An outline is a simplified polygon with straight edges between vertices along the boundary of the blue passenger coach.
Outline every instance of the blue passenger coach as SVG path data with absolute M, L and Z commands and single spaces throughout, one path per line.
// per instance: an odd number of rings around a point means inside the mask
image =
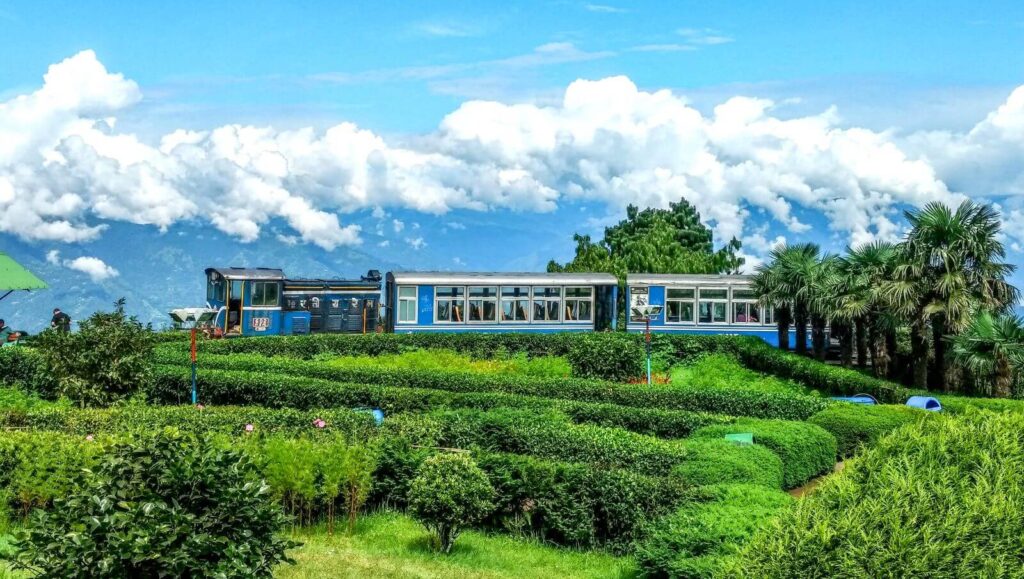
M 207 307 L 217 311 L 213 325 L 227 336 L 286 335 L 322 332 L 347 333 L 371 333 L 376 331 L 378 323 L 381 276 L 374 270 L 357 280 L 287 279 L 282 270 L 267 268 L 229 268 L 207 268 Z
M 628 331 L 644 332 L 645 322 L 632 314 L 632 307 L 646 305 L 663 305 L 661 313 L 650 321 L 650 332 L 697 334 L 732 334 L 756 336 L 777 347 L 778 337 L 774 310 L 760 306 L 752 286 L 752 276 L 740 275 L 662 274 L 631 274 L 627 276 Z
M 463 273 L 441 272 L 389 272 L 385 282 L 387 331 L 397 332 L 565 332 L 615 329 L 618 287 L 616 278 L 610 274 L 590 273 Z

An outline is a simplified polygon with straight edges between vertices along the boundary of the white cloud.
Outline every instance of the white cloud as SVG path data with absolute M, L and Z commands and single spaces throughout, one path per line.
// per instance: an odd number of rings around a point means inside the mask
M 482 31 L 480 27 L 460 22 L 448 21 L 444 22 L 436 21 L 417 22 L 413 27 L 414 32 L 421 35 L 436 37 L 468 37 L 480 35 Z
M 422 237 L 417 237 L 415 238 L 406 238 L 406 243 L 414 250 L 418 251 L 428 245 Z
M 465 230 L 466 226 L 460 222 L 453 221 L 445 223 L 449 229 L 456 230 Z
M 393 219 L 392 222 L 393 229 L 395 233 L 400 233 L 404 228 L 405 223 L 398 219 Z
M 382 236 L 390 208 L 440 215 L 453 210 L 547 212 L 570 200 L 605 204 L 612 213 L 629 204 L 663 207 L 685 195 L 710 222 L 720 240 L 735 236 L 755 246 L 761 242 L 746 224 L 751 214 L 764 214 L 792 234 L 809 230 L 802 216 L 823 214 L 837 239 L 853 244 L 900 235 L 899 209 L 932 201 L 957 202 L 965 196 L 1024 195 L 1024 86 L 1012 93 L 1005 103 L 967 131 L 931 131 L 906 134 L 844 126 L 836 109 L 783 119 L 770 99 L 728 97 L 706 115 L 669 90 L 644 91 L 626 77 L 573 81 L 557 104 L 546 106 L 477 100 L 466 102 L 444 118 L 436 130 L 400 142 L 344 122 L 323 131 L 230 125 L 199 131 L 177 130 L 150 144 L 116 129 L 116 118 L 142 98 L 136 83 L 107 71 L 92 52 L 84 52 L 51 67 L 40 90 L 0 104 L 0 231 L 28 240 L 78 242 L 98 238 L 111 220 L 165 228 L 184 220 L 200 220 L 242 241 L 256 240 L 273 221 L 286 224 L 289 231 L 273 232 L 285 243 L 312 243 L 327 249 L 361 243 L 361 228 L 345 220 L 352 211 L 372 211 Z M 510 67 L 593 58 L 570 44 L 551 44 L 501 62 Z M 1006 234 L 1011 243 L 1024 244 L 1021 206 L 1008 206 Z M 716 31 L 680 31 L 685 43 L 715 44 Z M 405 239 L 414 249 L 426 246 L 420 236 Z M 416 229 L 392 219 L 395 233 Z
M 587 4 L 584 6 L 587 11 L 598 13 L 619 14 L 628 12 L 628 10 L 626 9 L 610 5 L 600 4 Z
M 667 43 L 663 43 L 661 44 L 645 44 L 632 47 L 630 50 L 636 52 L 671 52 L 692 51 L 697 50 L 697 47 L 691 44 Z
M 733 42 L 734 39 L 716 30 L 708 28 L 697 29 L 695 28 L 681 28 L 676 30 L 677 35 L 681 36 L 689 43 L 695 45 L 703 45 L 707 46 L 724 44 Z
M 46 255 L 46 261 L 51 264 L 63 267 L 84 273 L 90 277 L 93 282 L 100 282 L 118 276 L 119 272 L 114 268 L 108 265 L 99 258 L 88 256 L 82 256 L 69 260 L 60 258 L 60 254 L 59 250 L 49 250 Z

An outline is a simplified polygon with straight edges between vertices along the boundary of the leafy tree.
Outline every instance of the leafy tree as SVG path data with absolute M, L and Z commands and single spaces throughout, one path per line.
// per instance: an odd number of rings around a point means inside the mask
M 574 240 L 577 244 L 573 260 L 565 264 L 560 264 L 552 260 L 548 265 L 548 272 L 601 272 L 615 274 L 623 284 L 627 273 L 721 273 L 738 271 L 744 260 L 736 254 L 742 245 L 735 238 L 716 252 L 713 248 L 713 238 L 711 230 L 701 223 L 700 214 L 684 198 L 679 203 L 670 203 L 670 209 L 647 208 L 642 210 L 632 205 L 628 206 L 626 219 L 606 229 L 602 240 L 595 242 L 587 235 L 574 234 Z
M 17 566 L 37 573 L 43 577 L 271 577 L 274 566 L 287 560 L 285 550 L 295 545 L 278 536 L 287 520 L 252 464 L 239 452 L 219 448 L 210 440 L 169 429 L 153 435 L 117 445 L 94 470 L 80 470 L 76 483 L 78 490 L 55 502 L 51 511 L 39 510 L 15 545 Z
M 411 483 L 409 493 L 409 505 L 414 517 L 421 521 L 427 529 L 433 533 L 437 548 L 444 553 L 449 553 L 462 528 L 482 520 L 494 509 L 495 492 L 486 475 L 466 453 L 445 453 L 436 455 L 424 461 L 417 476 Z
M 991 391 L 985 393 L 998 397 L 1009 398 L 1012 394 L 1014 378 L 1024 372 L 1024 323 L 1020 318 L 1010 315 L 995 317 L 986 312 L 981 312 L 974 319 L 965 331 L 951 339 L 953 359 L 964 366 L 968 370 L 981 378 Z
M 143 390 L 149 381 L 152 372 L 151 357 L 154 340 L 153 333 L 148 326 L 144 326 L 134 317 L 125 315 L 125 299 L 115 302 L 113 312 L 97 312 L 81 323 L 79 332 L 64 332 L 48 330 L 39 335 L 35 344 L 42 356 L 48 376 L 43 382 L 47 394 L 66 397 L 84 406 L 103 406 L 126 398 Z

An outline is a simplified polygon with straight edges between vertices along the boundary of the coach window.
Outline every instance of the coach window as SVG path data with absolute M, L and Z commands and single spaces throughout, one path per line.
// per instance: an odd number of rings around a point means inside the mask
M 695 290 L 692 288 L 667 288 L 666 303 L 667 314 L 666 321 L 669 323 L 694 323 L 694 308 Z
M 437 322 L 461 323 L 465 321 L 465 288 L 456 286 L 437 286 L 435 290 L 435 313 Z
M 218 276 L 217 279 L 213 279 L 211 275 L 211 279 L 208 283 L 207 299 L 210 301 L 224 301 L 224 290 L 225 286 L 224 279 Z
M 471 322 L 494 322 L 496 319 L 497 301 L 497 287 L 489 286 L 469 286 L 468 291 L 469 296 L 468 319 Z
M 527 286 L 501 286 L 501 322 L 527 322 L 529 319 L 528 315 L 529 307 L 530 288 Z
M 262 281 L 255 281 L 251 283 L 251 306 L 271 307 L 279 305 L 279 301 L 278 282 Z
M 565 290 L 565 321 L 592 321 L 593 301 L 593 287 L 567 287 Z
M 557 322 L 560 318 L 561 294 L 561 288 L 557 287 L 533 287 L 533 321 L 550 321 Z
M 716 323 L 727 323 L 727 317 L 728 295 L 728 289 L 719 289 L 703 288 L 699 290 L 699 304 L 698 308 L 699 316 L 699 322 L 703 324 Z
M 398 286 L 398 312 L 397 321 L 400 323 L 417 323 L 417 286 Z
M 733 289 L 732 292 L 733 323 L 760 324 L 761 322 L 760 309 L 756 300 L 756 294 L 753 290 L 747 289 Z
M 762 310 L 762 324 L 767 325 L 776 325 L 777 322 L 776 311 L 773 307 L 764 307 Z

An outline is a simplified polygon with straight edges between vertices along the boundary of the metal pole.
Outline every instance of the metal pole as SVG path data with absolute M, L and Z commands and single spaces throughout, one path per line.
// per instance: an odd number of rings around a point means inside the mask
M 650 324 L 650 317 L 648 314 L 645 318 L 645 323 L 646 327 L 645 332 L 645 345 L 646 355 L 647 377 L 647 384 L 652 385 L 651 366 L 651 347 Z
M 195 325 L 191 330 L 191 369 L 192 401 L 193 406 L 197 404 L 197 362 L 196 349 L 197 331 Z

